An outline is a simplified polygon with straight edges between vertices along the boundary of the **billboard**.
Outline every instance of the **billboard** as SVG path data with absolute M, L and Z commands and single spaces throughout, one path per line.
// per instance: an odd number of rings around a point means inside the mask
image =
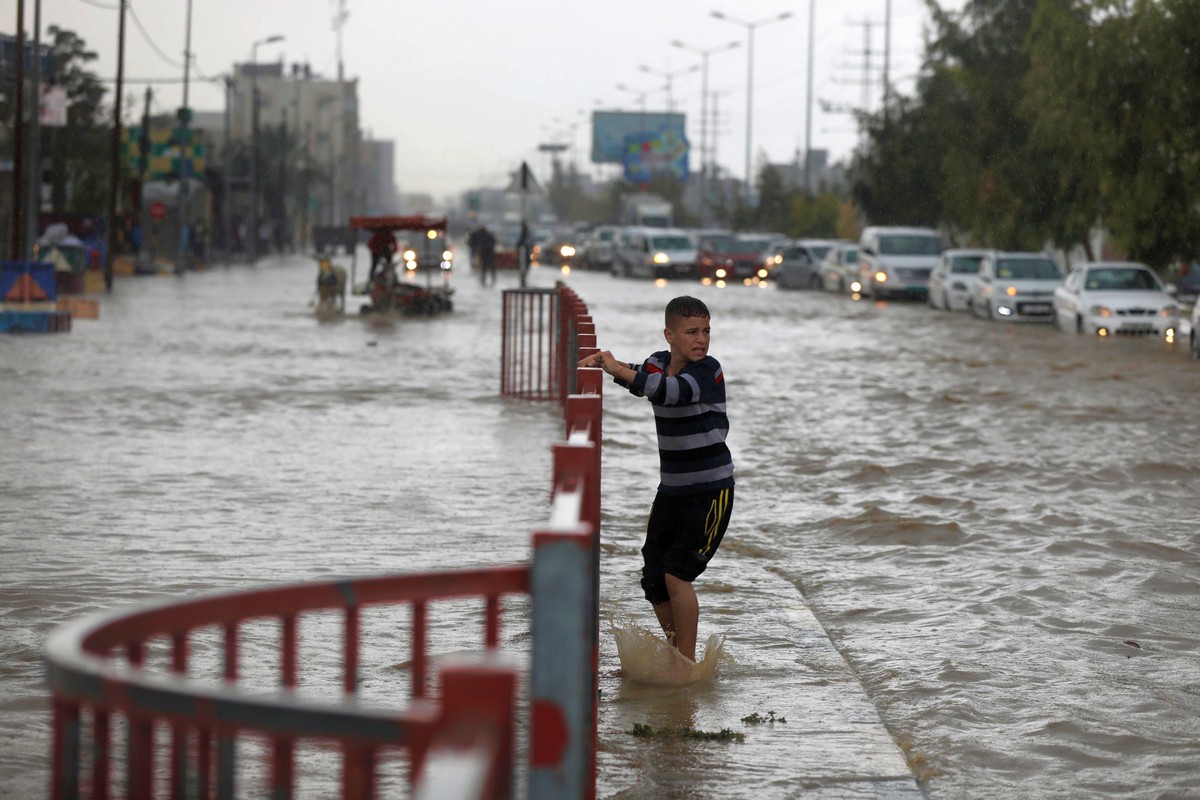
M 645 182 L 656 173 L 669 172 L 682 180 L 687 178 L 689 146 L 686 136 L 686 117 L 683 113 L 667 112 L 615 112 L 595 111 L 593 115 L 593 134 L 592 159 L 593 163 L 618 163 L 623 165 L 626 179 L 632 182 Z

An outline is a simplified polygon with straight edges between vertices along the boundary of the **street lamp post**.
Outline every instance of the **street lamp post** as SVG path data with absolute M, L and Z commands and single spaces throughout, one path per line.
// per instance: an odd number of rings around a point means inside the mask
M 815 10 L 815 0 L 809 0 L 808 45 L 805 132 L 805 150 L 804 183 L 805 193 L 812 195 L 811 169 L 812 153 L 812 104 L 813 82 L 814 44 Z
M 736 41 L 712 48 L 698 48 L 678 40 L 672 40 L 671 45 L 701 55 L 702 87 L 701 105 L 700 148 L 700 208 L 702 223 L 708 225 L 707 181 L 708 129 L 708 60 L 710 55 L 739 47 L 740 43 Z
M 664 78 L 666 82 L 664 86 L 668 112 L 673 111 L 672 82 L 673 78 L 699 71 L 701 66 L 697 65 L 681 70 L 675 71 L 658 70 L 646 65 L 638 65 L 641 71 L 656 75 Z
M 752 183 L 751 164 L 752 142 L 753 51 L 755 29 L 764 25 L 785 20 L 792 16 L 792 12 L 786 12 L 770 17 L 754 21 L 747 21 L 732 17 L 718 11 L 712 11 L 710 16 L 747 28 L 747 100 L 746 123 L 745 162 L 745 173 L 746 195 L 749 196 Z
M 258 193 L 259 131 L 259 98 L 257 88 L 257 49 L 262 45 L 284 41 L 284 35 L 273 35 L 268 37 L 254 41 L 252 45 L 251 74 L 252 89 L 251 94 L 251 129 L 252 147 L 250 177 L 250 188 L 251 222 L 249 234 L 251 263 L 256 262 L 258 255 L 258 239 L 259 217 Z

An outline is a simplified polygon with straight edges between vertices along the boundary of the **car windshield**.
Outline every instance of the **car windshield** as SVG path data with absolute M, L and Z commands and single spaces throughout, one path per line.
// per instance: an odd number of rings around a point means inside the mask
M 1061 278 L 1061 274 L 1053 261 L 1049 259 L 1000 259 L 997 263 L 996 276 L 1001 279 L 1027 279 L 1056 280 Z
M 823 260 L 827 254 L 832 249 L 832 245 L 814 244 L 807 247 L 817 261 Z
M 691 240 L 685 236 L 656 236 L 652 238 L 652 244 L 655 249 L 662 250 L 687 250 L 692 249 Z
M 914 235 L 895 235 L 881 236 L 879 242 L 879 254 L 884 255 L 939 255 L 942 251 L 942 243 L 939 237 L 933 236 L 912 234 Z
M 736 236 L 709 236 L 704 242 L 704 247 L 715 253 L 760 253 L 767 248 L 767 241 L 752 243 L 744 239 L 740 239 Z
M 846 248 L 842 251 L 844 255 L 843 260 L 847 263 L 853 263 L 858 261 L 858 252 L 857 248 Z
M 1154 275 L 1146 269 L 1131 267 L 1125 268 L 1104 268 L 1092 269 L 1087 272 L 1085 283 L 1085 289 L 1093 291 L 1124 290 L 1159 290 L 1160 286 Z
M 598 237 L 600 241 L 609 242 L 613 241 L 614 237 L 614 232 L 606 230 L 599 233 Z
M 739 237 L 735 244 L 735 252 L 764 252 L 770 245 L 772 240 L 765 237 Z
M 983 258 L 980 254 L 975 256 L 955 256 L 951 262 L 951 272 L 955 274 L 977 274 L 980 268 Z

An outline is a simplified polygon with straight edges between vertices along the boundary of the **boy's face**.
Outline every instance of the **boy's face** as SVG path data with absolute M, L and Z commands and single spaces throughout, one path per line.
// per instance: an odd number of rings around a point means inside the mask
M 698 362 L 707 356 L 710 342 L 711 330 L 709 317 L 693 317 L 673 319 L 673 325 L 665 328 L 664 335 L 671 348 L 672 355 L 680 357 L 691 363 Z

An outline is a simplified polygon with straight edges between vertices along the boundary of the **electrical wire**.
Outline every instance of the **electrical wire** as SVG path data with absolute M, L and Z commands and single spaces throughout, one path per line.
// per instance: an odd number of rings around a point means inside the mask
M 120 10 L 120 5 L 110 5 L 105 3 L 97 2 L 97 0 L 78 0 L 80 2 L 93 7 L 105 10 L 115 11 Z
M 128 3 L 127 9 L 136 26 L 151 49 L 167 64 L 178 69 L 183 69 L 183 62 L 174 61 L 163 52 L 149 35 L 139 18 L 134 10 L 132 3 Z

